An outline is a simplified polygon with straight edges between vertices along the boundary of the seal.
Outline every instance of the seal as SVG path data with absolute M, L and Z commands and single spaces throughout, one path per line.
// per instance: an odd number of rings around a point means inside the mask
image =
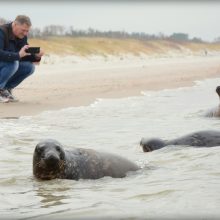
M 36 145 L 33 156 L 33 173 L 36 178 L 44 180 L 48 180 L 57 178 L 64 179 L 71 179 L 75 180 L 84 179 L 96 179 L 101 178 L 105 176 L 109 176 L 115 178 L 121 178 L 126 176 L 128 171 L 135 171 L 140 169 L 136 164 L 130 161 L 125 158 L 113 154 L 102 152 L 98 152 L 92 149 L 74 148 L 70 151 L 64 150 L 63 146 L 57 141 L 53 139 L 48 139 L 40 142 Z
M 186 145 L 196 147 L 209 147 L 220 146 L 220 131 L 210 130 L 206 130 L 204 131 L 200 131 L 189 134 L 172 140 L 164 140 L 157 138 L 148 139 L 144 138 L 141 139 L 140 144 L 144 152 L 149 152 L 155 150 L 157 150 L 169 145 Z
M 217 105 L 217 107 L 210 110 L 204 115 L 207 117 L 220 117 L 220 103 L 218 107 Z M 218 95 L 220 100 L 220 86 L 217 86 L 216 88 L 216 92 Z

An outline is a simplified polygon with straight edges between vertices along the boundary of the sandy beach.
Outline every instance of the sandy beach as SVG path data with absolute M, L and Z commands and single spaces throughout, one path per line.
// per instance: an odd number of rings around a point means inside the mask
M 202 80 L 208 78 L 220 77 L 220 56 L 199 56 L 197 57 L 159 58 L 149 59 L 140 58 L 118 59 L 105 61 L 97 59 L 93 59 L 88 61 L 78 59 L 77 63 L 66 59 L 66 62 L 59 60 L 53 63 L 46 64 L 42 62 L 36 69 L 35 73 L 21 84 L 14 90 L 14 94 L 20 101 L 16 103 L 0 103 L 0 118 L 16 118 L 22 116 L 36 115 L 44 111 L 56 110 L 69 107 L 76 106 L 88 105 L 92 103 L 98 98 L 115 98 L 141 95 L 141 91 L 152 90 L 159 90 L 169 88 L 174 88 L 188 86 L 192 86 L 196 80 Z

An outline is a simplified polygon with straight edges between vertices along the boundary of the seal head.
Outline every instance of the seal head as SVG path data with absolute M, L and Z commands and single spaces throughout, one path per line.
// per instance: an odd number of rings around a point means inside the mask
M 205 112 L 204 116 L 209 117 L 220 117 L 220 104 L 216 107 L 211 109 L 206 112 Z M 218 95 L 220 100 L 220 86 L 217 86 L 216 88 L 216 92 Z
M 216 88 L 216 92 L 220 98 L 220 86 L 217 86 Z
M 147 139 L 143 138 L 142 138 L 140 142 L 140 146 L 141 146 L 144 152 L 150 152 L 154 150 L 157 150 L 165 146 L 165 142 L 162 140 L 158 138 Z
M 40 179 L 48 179 L 46 180 L 57 178 L 61 178 L 64 169 L 63 168 L 65 164 L 65 159 L 64 161 L 65 156 L 65 152 L 62 147 L 62 146 L 59 142 L 54 140 L 48 139 L 48 140 L 38 143 L 35 148 L 33 158 L 33 172 L 36 177 Z

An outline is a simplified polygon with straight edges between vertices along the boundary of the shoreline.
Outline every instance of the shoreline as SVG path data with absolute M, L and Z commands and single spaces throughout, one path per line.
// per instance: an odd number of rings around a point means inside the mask
M 169 89 L 188 86 L 193 86 L 195 81 L 210 78 L 217 78 L 220 74 L 220 56 L 216 56 L 206 57 L 202 56 L 200 57 L 184 57 L 160 59 L 159 58 L 151 59 L 126 59 L 115 61 L 105 61 L 95 60 L 85 63 L 79 59 L 78 63 L 70 62 L 69 61 L 55 64 L 41 64 L 37 66 L 34 74 L 24 81 L 14 90 L 14 94 L 20 101 L 16 103 L 0 103 L 0 118 L 18 118 L 22 116 L 32 116 L 40 113 L 44 111 L 57 110 L 70 107 L 86 106 L 92 104 L 97 98 L 117 98 L 135 96 L 141 95 L 141 91 Z

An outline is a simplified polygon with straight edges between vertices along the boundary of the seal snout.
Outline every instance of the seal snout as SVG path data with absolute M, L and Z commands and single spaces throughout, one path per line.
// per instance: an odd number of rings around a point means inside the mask
M 142 147 L 143 152 L 151 152 L 152 151 L 151 147 L 147 145 L 147 140 L 144 138 L 142 138 L 140 142 L 140 146 Z
M 153 150 L 149 147 L 151 146 L 144 145 L 142 146 L 143 152 L 151 152 Z
M 46 164 L 50 166 L 53 166 L 58 164 L 60 159 L 57 154 L 51 153 L 47 153 L 49 154 L 46 154 L 44 159 Z

